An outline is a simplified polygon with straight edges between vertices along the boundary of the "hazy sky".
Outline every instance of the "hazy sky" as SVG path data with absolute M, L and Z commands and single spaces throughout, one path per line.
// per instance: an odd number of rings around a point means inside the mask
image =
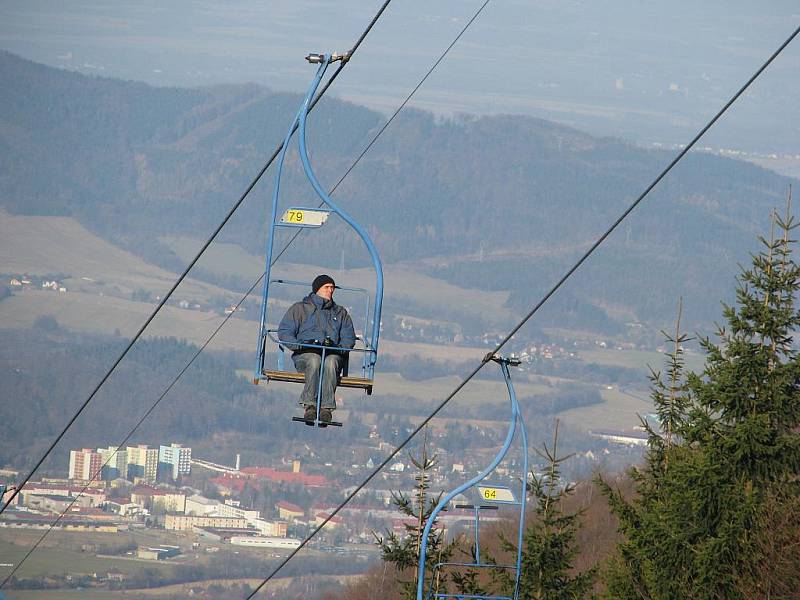
M 556 120 L 598 134 L 620 136 L 643 143 L 680 143 L 688 140 L 800 23 L 800 7 L 795 0 L 769 0 L 757 3 L 739 0 L 674 0 L 668 3 L 654 0 L 493 0 L 415 98 L 414 106 L 444 113 L 522 113 Z M 302 58 L 310 51 L 347 50 L 382 2 L 378 0 L 232 0 L 224 2 L 139 0 L 134 2 L 0 0 L 0 47 L 36 61 L 93 74 L 145 81 L 157 85 L 193 86 L 227 82 L 256 82 L 276 89 L 302 91 L 313 71 Z M 332 91 L 339 96 L 386 111 L 394 109 L 481 4 L 482 0 L 394 0 Z M 708 145 L 762 152 L 800 153 L 800 40 L 796 40 L 708 139 Z

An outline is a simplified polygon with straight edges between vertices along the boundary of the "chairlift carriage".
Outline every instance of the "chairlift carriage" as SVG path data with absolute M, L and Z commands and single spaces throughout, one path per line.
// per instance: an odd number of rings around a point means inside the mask
M 288 130 L 278 159 L 266 250 L 266 262 L 254 383 L 276 381 L 305 384 L 305 374 L 286 369 L 284 348 L 277 336 L 277 330 L 268 326 L 268 302 L 274 285 L 307 286 L 307 282 L 271 278 L 276 227 L 315 229 L 323 228 L 331 213 L 335 213 L 357 233 L 364 243 L 371 257 L 376 277 L 374 302 L 365 288 L 336 286 L 341 290 L 357 294 L 364 299 L 364 331 L 356 337 L 356 347 L 352 349 L 316 343 L 299 343 L 300 347 L 313 349 L 321 354 L 320 375 L 316 398 L 317 417 L 313 423 L 321 427 L 329 425 L 342 426 L 337 422 L 323 422 L 319 420 L 325 357 L 329 352 L 341 352 L 345 358 L 337 387 L 361 389 L 371 396 L 373 388 L 374 370 L 377 358 L 383 293 L 383 275 L 381 262 L 374 244 L 364 229 L 345 211 L 335 203 L 322 187 L 311 167 L 306 144 L 306 128 L 308 112 L 327 67 L 334 62 L 348 60 L 349 54 L 311 54 L 305 58 L 312 64 L 318 64 L 317 72 L 301 105 Z M 290 141 L 295 131 L 299 132 L 298 139 L 299 153 L 305 175 L 321 202 L 317 207 L 290 206 L 279 217 L 278 209 L 282 169 Z M 350 352 L 361 354 L 360 373 L 351 375 Z M 272 368 L 267 364 L 268 348 L 275 348 L 278 363 Z M 306 422 L 303 418 L 296 417 L 292 420 Z
M 500 357 L 495 355 L 490 360 L 499 364 L 508 391 L 511 412 L 507 434 L 504 444 L 490 464 L 476 476 L 443 496 L 428 517 L 421 539 L 417 580 L 417 600 L 441 600 L 450 598 L 460 600 L 518 600 L 525 516 L 528 466 L 527 437 L 526 429 L 510 375 L 509 366 L 518 366 L 521 362 L 517 359 Z M 425 575 L 428 538 L 437 516 L 461 493 L 474 500 L 469 504 L 456 504 L 454 508 L 472 510 L 474 517 L 474 554 L 472 562 L 439 562 L 434 565 L 429 587 L 425 590 Z M 516 556 L 514 564 L 499 564 L 493 561 L 482 561 L 480 549 L 480 516 L 482 511 L 497 510 L 504 505 L 511 507 L 518 513 Z M 470 569 L 478 572 L 482 571 L 505 570 L 513 575 L 514 587 L 512 595 L 495 595 L 441 592 L 435 584 L 439 579 L 438 574 L 453 569 Z M 500 483 L 493 483 L 489 479 L 499 464 L 506 456 L 513 443 L 518 428 L 519 440 L 521 456 L 521 468 L 517 474 L 519 481 L 518 486 L 511 486 Z

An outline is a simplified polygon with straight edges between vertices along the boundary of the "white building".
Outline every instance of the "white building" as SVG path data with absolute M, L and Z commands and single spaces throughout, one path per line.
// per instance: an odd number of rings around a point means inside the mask
M 292 550 L 300 547 L 301 541 L 296 539 L 290 538 L 262 537 L 260 536 L 233 536 L 230 540 L 232 545 L 267 548 L 278 549 L 285 549 Z
M 268 521 L 259 518 L 247 522 L 263 536 L 277 538 L 286 538 L 288 524 L 284 521 Z
M 226 517 L 210 516 L 195 516 L 167 514 L 164 519 L 164 526 L 165 530 L 191 531 L 194 527 L 211 528 L 236 529 L 248 529 L 248 523 L 243 519 Z
M 646 446 L 648 442 L 648 437 L 644 434 L 637 432 L 592 431 L 589 431 L 590 435 L 606 440 L 613 443 L 631 446 Z
M 230 500 L 226 500 L 224 504 L 218 504 L 216 508 L 216 514 L 223 517 L 230 517 L 243 518 L 250 521 L 260 518 L 260 512 L 261 511 L 241 508 L 238 501 Z
M 218 501 L 210 499 L 200 495 L 193 495 L 186 498 L 185 509 L 186 515 L 203 516 L 214 514 L 220 504 Z

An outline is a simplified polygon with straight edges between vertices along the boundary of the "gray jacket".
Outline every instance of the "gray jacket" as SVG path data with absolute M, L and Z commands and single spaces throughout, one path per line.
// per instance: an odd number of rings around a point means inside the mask
M 279 324 L 278 331 L 278 338 L 286 348 L 297 352 L 299 348 L 298 343 L 311 343 L 315 340 L 321 342 L 328 338 L 337 346 L 345 348 L 353 348 L 355 344 L 355 333 L 352 321 L 346 309 L 331 300 L 326 300 L 316 294 L 312 293 L 290 307 Z

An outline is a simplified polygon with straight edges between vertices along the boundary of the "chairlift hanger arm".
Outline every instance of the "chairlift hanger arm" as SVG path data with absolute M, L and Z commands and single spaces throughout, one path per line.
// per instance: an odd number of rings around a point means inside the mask
M 307 144 L 307 121 L 308 109 L 313 93 L 306 97 L 301 109 L 298 138 L 301 161 L 305 172 L 313 188 L 321 200 L 335 212 L 349 225 L 355 230 L 366 246 L 370 254 L 376 274 L 376 287 L 373 323 L 370 346 L 377 354 L 383 295 L 383 268 L 376 247 L 368 234 L 347 212 L 337 205 L 321 185 L 314 172 L 308 155 Z M 318 70 L 318 77 L 312 87 L 314 91 L 318 85 L 321 76 L 331 59 L 331 55 L 325 55 L 325 62 L 320 63 Z M 371 357 L 375 360 L 376 354 Z
M 298 125 L 300 117 L 304 110 L 308 113 L 308 105 L 315 92 L 324 72 L 324 68 L 319 68 L 315 77 L 314 83 L 308 91 L 304 102 L 295 115 L 284 139 L 278 158 L 272 201 L 269 232 L 266 247 L 266 255 L 264 277 L 264 283 L 257 350 L 257 364 L 254 381 L 257 383 L 264 366 L 265 353 L 264 340 L 267 321 L 268 300 L 273 253 L 275 225 L 277 218 L 278 206 L 281 184 L 281 174 L 291 139 Z

